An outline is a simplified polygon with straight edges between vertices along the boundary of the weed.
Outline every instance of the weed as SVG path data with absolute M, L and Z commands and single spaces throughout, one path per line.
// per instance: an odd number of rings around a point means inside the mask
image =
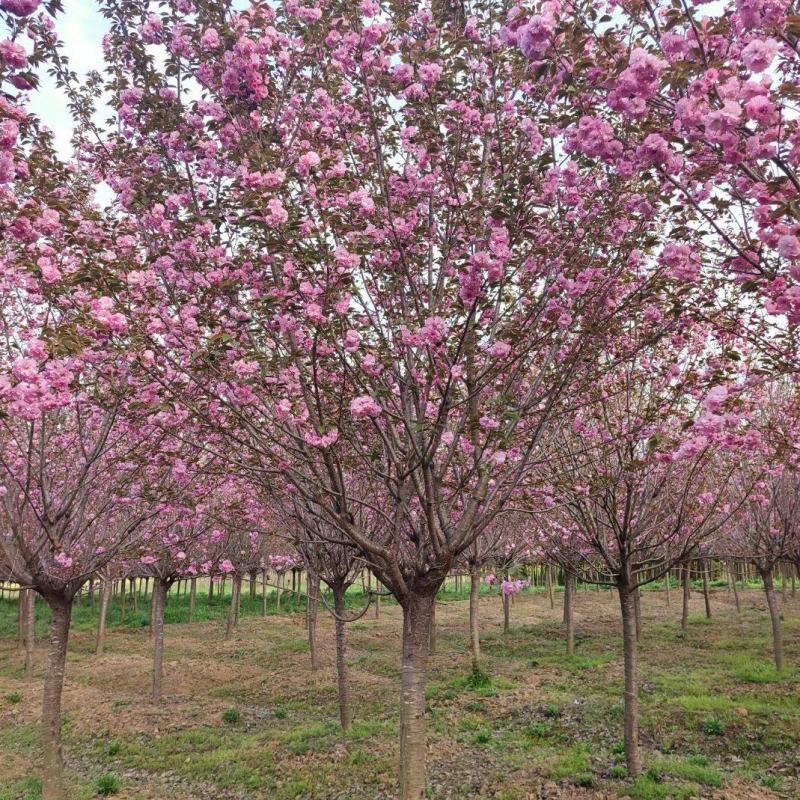
M 705 734 L 709 736 L 722 736 L 725 731 L 725 723 L 717 717 L 708 717 L 703 722 L 702 729 Z
M 467 680 L 467 684 L 472 690 L 485 688 L 491 685 L 491 676 L 476 666 L 473 669 Z
M 6 701 L 11 704 L 15 704 L 21 702 L 22 696 L 18 691 L 13 691 L 6 694 L 5 697 Z
M 104 774 L 96 780 L 94 787 L 96 795 L 103 796 L 111 796 L 117 794 L 120 788 L 120 782 L 113 774 Z
M 222 719 L 224 723 L 231 725 L 236 725 L 239 723 L 241 718 L 240 713 L 237 708 L 229 708 L 224 711 L 222 715 Z

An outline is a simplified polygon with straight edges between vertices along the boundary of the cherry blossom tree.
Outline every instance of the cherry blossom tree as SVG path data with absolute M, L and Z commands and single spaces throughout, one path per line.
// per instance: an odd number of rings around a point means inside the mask
M 641 586 L 658 579 L 724 526 L 749 492 L 746 485 L 737 486 L 734 499 L 730 491 L 736 471 L 736 459 L 725 457 L 728 450 L 759 444 L 759 433 L 747 424 L 747 416 L 734 408 L 737 385 L 730 390 L 710 379 L 725 366 L 714 356 L 706 363 L 707 344 L 702 336 L 691 344 L 680 369 L 673 359 L 671 346 L 641 351 L 638 358 L 608 372 L 588 394 L 572 425 L 558 430 L 552 440 L 553 450 L 548 466 L 552 476 L 552 505 L 558 510 L 549 532 L 560 558 L 586 580 L 616 586 L 622 614 L 625 684 L 625 747 L 628 772 L 633 778 L 642 772 L 638 738 L 637 642 L 638 634 L 637 592 Z
M 487 3 L 458 26 L 440 26 L 425 7 L 384 9 L 371 2 L 329 10 L 290 2 L 235 11 L 226 3 L 165 2 L 159 12 L 109 0 L 102 4 L 111 26 L 105 49 L 118 127 L 100 131 L 86 114 L 79 135 L 82 157 L 115 193 L 120 223 L 140 245 L 102 313 L 120 313 L 147 345 L 140 353 L 141 367 L 207 426 L 224 432 L 240 451 L 235 460 L 262 484 L 279 483 L 352 543 L 402 607 L 405 621 L 401 675 L 401 797 L 419 798 L 425 785 L 424 687 L 435 595 L 455 561 L 501 510 L 531 467 L 555 407 L 575 397 L 595 379 L 603 341 L 643 313 L 654 336 L 665 321 L 658 305 L 669 301 L 663 266 L 642 255 L 660 239 L 647 187 L 567 156 L 564 142 L 551 132 L 568 102 L 533 97 L 524 60 L 497 35 L 498 6 Z M 376 517 L 368 530 L 357 524 L 362 507 Z

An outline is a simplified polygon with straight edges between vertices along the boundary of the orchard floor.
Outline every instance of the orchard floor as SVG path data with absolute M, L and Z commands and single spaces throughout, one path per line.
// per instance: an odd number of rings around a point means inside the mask
M 641 655 L 642 745 L 648 772 L 633 785 L 625 780 L 620 762 L 622 675 L 618 609 L 611 592 L 581 591 L 576 601 L 577 645 L 574 658 L 564 656 L 559 595 L 553 611 L 543 594 L 525 594 L 513 605 L 511 633 L 502 634 L 500 600 L 497 596 L 481 598 L 483 645 L 488 682 L 468 680 L 467 602 L 441 603 L 438 608 L 438 648 L 432 662 L 428 699 L 430 799 L 493 798 L 500 800 L 703 797 L 724 800 L 800 798 L 800 597 L 784 602 L 784 627 L 788 668 L 778 680 L 771 665 L 766 604 L 757 590 L 744 593 L 740 620 L 725 588 L 712 594 L 713 619 L 704 618 L 702 594 L 693 592 L 689 630 L 684 639 L 678 626 L 680 594 L 674 591 L 670 608 L 662 592 L 644 592 Z M 379 800 L 394 797 L 397 751 L 400 614 L 397 606 L 384 603 L 379 621 L 369 616 L 348 626 L 355 724 L 347 737 L 338 732 L 332 620 L 321 608 L 319 630 L 322 668 L 311 672 L 302 615 L 243 618 L 235 641 L 224 642 L 221 622 L 167 625 L 164 704 L 155 707 L 149 700 L 150 648 L 147 630 L 117 627 L 109 631 L 106 655 L 93 656 L 93 635 L 88 629 L 73 631 L 64 699 L 66 756 L 72 799 L 94 797 L 100 777 L 111 775 L 120 783 L 117 798 L 188 800 L 258 798 L 266 800 Z M 38 647 L 35 680 L 24 681 L 14 642 L 0 639 L 0 800 L 37 799 L 38 715 L 45 646 Z

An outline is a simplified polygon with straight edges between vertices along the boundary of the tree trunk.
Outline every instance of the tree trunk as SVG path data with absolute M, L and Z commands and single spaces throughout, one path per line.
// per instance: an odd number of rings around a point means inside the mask
M 133 609 L 133 613 L 136 614 L 138 611 L 138 604 L 137 600 L 138 594 L 136 586 L 136 581 L 135 577 L 130 579 L 131 591 L 131 596 Z
M 624 739 L 627 769 L 629 777 L 636 778 L 641 772 L 638 737 L 638 726 L 637 643 L 634 592 L 626 583 L 620 583 L 618 588 L 622 617 L 624 661 Z
M 473 671 L 478 671 L 480 668 L 480 640 L 479 617 L 480 575 L 479 571 L 477 567 L 472 567 L 470 574 L 470 592 L 469 607 L 470 639 Z
M 682 569 L 683 577 L 682 607 L 681 626 L 683 631 L 687 631 L 688 621 L 689 604 L 690 590 L 690 567 L 688 563 Z
M 782 634 L 780 622 L 780 614 L 778 606 L 778 601 L 775 593 L 771 569 L 758 568 L 763 582 L 771 620 L 772 630 L 774 658 L 777 672 L 781 672 L 783 668 L 783 651 Z
M 568 656 L 574 655 L 574 623 L 573 602 L 574 586 L 571 573 L 565 573 L 564 593 L 563 606 L 564 604 L 563 615 L 564 621 L 566 628 L 566 651 Z
M 41 798 L 45 800 L 66 800 L 63 773 L 63 758 L 61 738 L 61 704 L 71 612 L 71 603 L 63 598 L 48 598 L 51 614 L 49 655 L 44 684 L 42 712 L 42 743 L 44 760 Z
M 27 596 L 25 608 L 24 633 L 25 656 L 24 665 L 26 679 L 32 677 L 33 671 L 33 661 L 35 642 L 36 595 L 36 593 L 32 588 L 27 591 Z
M 311 665 L 312 670 L 319 670 L 319 661 L 316 638 L 317 614 L 320 580 L 319 575 L 313 572 L 309 572 L 307 583 L 307 604 L 306 617 L 308 636 Z
M 671 605 L 671 580 L 670 571 L 668 570 L 665 577 L 666 596 L 667 606 L 670 607 Z
M 242 576 L 237 573 L 233 578 L 232 582 L 231 601 L 226 626 L 225 639 L 228 640 L 232 637 L 238 623 L 238 611 L 240 599 Z
M 381 593 L 382 586 L 376 578 L 376 585 L 375 608 L 375 618 L 376 620 L 380 618 L 380 613 Z
M 702 572 L 703 590 L 705 607 L 706 617 L 710 619 L 712 615 L 711 611 L 709 591 L 708 568 L 706 559 L 702 559 Z
M 95 651 L 96 655 L 102 655 L 104 651 L 108 605 L 111 598 L 111 590 L 114 583 L 109 579 L 103 579 L 101 589 L 101 598 Z
M 737 585 L 737 580 L 736 567 L 735 562 L 730 569 L 731 585 L 734 597 L 737 615 L 741 614 L 741 609 Z
M 553 575 L 552 566 L 548 565 L 546 568 L 547 572 L 547 588 L 550 606 L 551 610 L 554 609 L 554 602 L 553 579 Z
M 266 568 L 262 572 L 262 617 L 267 617 L 267 605 L 268 601 L 267 596 L 267 581 L 268 577 Z
M 283 573 L 277 573 L 276 582 L 277 586 L 276 591 L 276 609 L 277 613 L 280 613 L 281 596 L 283 584 L 284 577 Z
M 503 612 L 503 632 L 508 633 L 510 629 L 510 599 L 508 595 L 501 593 Z
M 403 633 L 401 667 L 400 754 L 400 791 L 399 800 L 423 800 L 425 796 L 426 774 L 426 754 L 425 695 L 430 631 L 435 595 L 411 595 L 405 601 L 403 607 Z
M 195 576 L 190 579 L 190 588 L 189 611 L 189 623 L 193 622 L 196 608 L 197 584 L 197 580 Z
M 125 584 L 125 579 L 123 578 L 120 583 L 120 624 L 124 623 L 126 614 L 127 594 Z
M 249 574 L 249 594 L 250 600 L 255 601 L 257 594 L 257 570 L 251 570 Z
M 153 703 L 160 703 L 162 699 L 163 679 L 164 624 L 164 614 L 169 582 L 162 579 L 154 579 L 152 599 L 153 611 L 153 640 L 154 644 L 152 694 Z
M 635 619 L 635 629 L 637 642 L 641 640 L 642 636 L 641 607 L 641 595 L 638 587 L 633 590 L 633 599 Z
M 19 588 L 17 594 L 17 644 L 20 649 L 24 649 L 25 645 L 25 626 L 27 615 L 28 589 Z
M 345 611 L 345 595 L 346 587 L 341 582 L 332 586 L 334 598 L 335 626 L 336 660 L 339 711 L 341 726 L 344 731 L 349 730 L 352 719 L 352 714 L 350 705 L 348 667 L 346 657 L 346 631 L 344 619 Z

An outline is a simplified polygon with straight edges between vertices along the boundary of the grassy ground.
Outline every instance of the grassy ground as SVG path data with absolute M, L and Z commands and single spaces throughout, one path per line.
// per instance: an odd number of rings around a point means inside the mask
M 701 594 L 693 594 L 689 629 L 685 638 L 678 627 L 680 597 L 674 592 L 670 609 L 662 592 L 646 592 L 643 598 L 642 685 L 642 741 L 648 772 L 633 785 L 625 779 L 621 749 L 622 687 L 621 651 L 617 603 L 611 592 L 580 591 L 577 600 L 577 646 L 574 658 L 565 657 L 558 600 L 551 611 L 546 595 L 528 592 L 512 608 L 512 632 L 501 633 L 502 607 L 496 594 L 481 600 L 485 676 L 469 674 L 467 605 L 446 594 L 437 609 L 438 643 L 428 694 L 430 799 L 492 798 L 496 800 L 714 797 L 723 800 L 800 797 L 800 600 L 785 599 L 784 624 L 788 670 L 779 678 L 771 667 L 768 617 L 762 596 L 754 589 L 742 594 L 743 614 L 737 619 L 729 592 L 717 587 L 712 598 L 714 617 L 706 621 Z M 355 724 L 346 738 L 337 728 L 332 620 L 320 615 L 321 670 L 310 671 L 301 614 L 260 616 L 261 602 L 244 600 L 242 624 L 234 642 L 223 641 L 224 600 L 201 599 L 196 623 L 168 625 L 164 705 L 154 706 L 148 700 L 150 656 L 145 603 L 120 626 L 118 607 L 112 606 L 106 655 L 92 655 L 95 618 L 85 603 L 76 609 L 65 691 L 65 742 L 72 799 L 83 800 L 104 791 L 131 800 L 159 799 L 380 800 L 394 796 L 397 752 L 397 698 L 400 615 L 396 604 L 383 602 L 379 621 L 370 614 L 349 626 Z M 0 602 L 0 749 L 0 800 L 36 799 L 37 725 L 44 647 L 37 653 L 36 679 L 24 681 L 13 637 L 13 604 Z M 171 597 L 167 612 L 168 623 L 187 619 L 188 599 Z M 354 592 L 349 602 L 356 607 L 363 599 Z M 46 615 L 42 608 L 39 623 L 43 636 Z M 292 607 L 285 596 L 281 611 Z

